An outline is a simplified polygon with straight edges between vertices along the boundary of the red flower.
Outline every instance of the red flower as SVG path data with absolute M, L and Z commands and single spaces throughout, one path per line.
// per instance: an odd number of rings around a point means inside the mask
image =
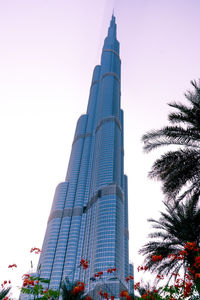
M 29 277 L 26 277 L 24 280 L 23 285 L 24 287 L 28 285 L 30 285 L 34 286 L 35 285 L 34 280 L 30 280 Z
M 140 282 L 136 282 L 138 283 L 134 284 L 134 288 L 135 290 L 139 288 L 140 286 Z
M 138 272 L 141 271 L 145 270 L 143 271 L 145 271 L 149 268 L 146 266 L 138 266 L 137 268 Z M 154 262 L 155 257 L 153 255 L 152 259 Z M 157 257 L 157 256 L 156 255 L 156 257 Z M 154 257 L 154 258 L 153 259 L 153 257 Z M 157 260 L 158 260 L 158 259 L 157 258 Z
M 84 291 L 85 287 L 85 284 L 82 282 L 77 282 L 77 287 L 76 285 L 72 291 L 72 294 L 75 295 L 83 291 Z
M 193 270 L 189 267 L 187 268 L 190 273 L 195 274 L 195 270 Z
M 34 286 L 34 280 L 30 280 L 29 283 L 30 285 Z
M 114 300 L 114 296 L 111 296 L 111 300 Z
M 156 262 L 157 261 L 161 261 L 162 259 L 162 255 L 153 255 L 152 257 L 152 261 Z
M 126 280 L 127 283 L 130 279 L 129 277 L 126 277 L 125 281 Z
M 18 267 L 17 266 L 16 264 L 11 264 L 13 265 L 9 265 L 8 268 Z
M 81 259 L 80 263 L 80 267 L 81 266 L 84 264 L 85 260 L 86 259 Z
M 186 279 L 191 280 L 192 280 L 192 276 L 188 274 L 185 274 Z
M 117 269 L 116 268 L 112 268 L 111 271 L 111 273 L 116 271 Z
M 84 260 L 86 259 L 81 259 L 80 264 L 80 266 L 82 266 L 84 270 L 88 268 L 88 261 Z
M 84 265 L 83 263 L 83 269 L 87 269 L 88 267 L 88 261 L 85 261 Z
M 196 242 L 187 242 L 185 246 L 185 248 L 192 249 L 196 246 Z
M 99 276 L 103 275 L 103 273 L 104 272 L 100 271 L 98 272 Z
M 175 276 L 180 276 L 180 274 L 178 273 L 174 273 L 173 271 L 172 275 Z
M 38 254 L 42 251 L 38 248 L 34 247 L 32 249 L 31 247 L 30 253 L 34 252 L 35 250 L 35 254 Z
M 126 290 L 122 290 L 120 293 L 120 297 L 127 297 L 128 296 L 128 292 Z
M 107 270 L 107 273 L 111 273 L 111 269 L 109 267 Z
M 183 255 L 188 255 L 188 252 L 186 250 L 182 250 L 178 252 L 180 253 L 178 254 Z
M 77 286 L 76 285 L 72 291 L 72 294 L 75 295 L 79 293 L 80 291 L 79 287 Z
M 179 260 L 183 260 L 184 258 L 184 256 L 176 256 L 175 259 Z
M 155 277 L 159 279 L 164 279 L 164 276 L 163 275 L 159 275 L 159 274 Z

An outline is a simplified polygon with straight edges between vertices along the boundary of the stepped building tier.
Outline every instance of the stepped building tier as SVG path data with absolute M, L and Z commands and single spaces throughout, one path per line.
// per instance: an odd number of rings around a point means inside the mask
M 130 275 L 129 259 L 128 230 L 128 212 L 127 179 L 124 172 L 123 112 L 120 105 L 121 91 L 121 62 L 119 54 L 119 43 L 116 38 L 116 28 L 115 17 L 112 16 L 107 36 L 104 42 L 101 59 L 101 64 L 94 68 L 88 103 L 87 112 L 79 118 L 76 128 L 66 177 L 65 181 L 57 186 L 47 226 L 38 267 L 39 272 L 41 277 L 50 279 L 49 288 L 59 289 L 64 278 L 70 282 L 83 281 L 86 287 L 86 292 L 96 300 L 100 297 L 99 290 L 103 290 L 117 299 L 121 290 L 129 289 L 125 278 Z M 88 268 L 79 267 L 82 259 L 88 262 Z M 103 272 L 101 276 L 94 275 L 99 272 Z M 108 269 L 115 269 L 109 273 Z

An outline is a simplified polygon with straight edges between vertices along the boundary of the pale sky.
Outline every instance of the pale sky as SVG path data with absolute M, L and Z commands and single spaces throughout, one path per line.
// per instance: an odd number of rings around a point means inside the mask
M 121 49 L 122 71 L 121 102 L 125 117 L 125 169 L 129 182 L 129 215 L 130 259 L 135 265 L 135 270 L 144 259 L 138 255 L 139 248 L 146 242 L 150 227 L 146 218 L 153 217 L 158 218 L 162 205 L 163 196 L 160 189 L 160 184 L 146 178 L 151 166 L 158 153 L 144 154 L 142 150 L 141 136 L 148 130 L 166 125 L 169 110 L 167 103 L 174 101 L 183 101 L 185 91 L 191 88 L 190 80 L 199 79 L 200 64 L 199 60 L 200 48 L 199 32 L 200 24 L 200 0 L 115 0 L 66 0 L 0 0 L 0 126 L 1 130 L 0 179 L 1 216 L 0 220 L 1 236 L 0 263 L 0 282 L 11 279 L 14 285 L 20 285 L 20 277 L 30 269 L 30 259 L 37 267 L 37 258 L 29 252 L 33 246 L 41 248 L 56 185 L 65 179 L 77 118 L 86 111 L 93 67 L 99 63 L 103 42 L 107 32 L 113 8 L 117 24 L 117 34 Z M 9 270 L 8 265 L 15 263 L 19 266 L 16 270 Z M 136 270 L 134 279 L 139 280 L 140 276 Z M 15 289 L 13 296 L 18 295 Z

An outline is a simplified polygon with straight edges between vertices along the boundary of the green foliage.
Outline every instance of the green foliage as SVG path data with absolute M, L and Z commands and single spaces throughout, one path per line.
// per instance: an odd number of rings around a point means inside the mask
M 72 292 L 75 286 L 77 286 L 77 282 L 72 283 L 67 277 L 62 281 L 61 287 L 61 291 L 62 299 L 65 300 L 78 300 L 83 299 L 85 298 L 83 294 L 85 293 L 82 291 L 76 295 L 75 296 Z
M 3 300 L 7 295 L 8 297 L 9 292 L 11 288 L 9 287 L 7 288 L 3 288 L 0 292 L 0 300 Z
M 152 223 L 152 227 L 156 230 L 148 235 L 151 240 L 141 248 L 139 252 L 145 256 L 145 262 L 150 271 L 157 272 L 159 274 L 168 275 L 171 279 L 173 272 L 177 274 L 182 267 L 186 271 L 188 266 L 192 266 L 194 258 L 189 256 L 182 260 L 169 259 L 168 256 L 173 253 L 178 256 L 180 251 L 184 249 L 185 244 L 189 241 L 191 242 L 196 241 L 198 246 L 200 243 L 200 210 L 198 206 L 198 197 L 194 196 L 191 200 L 187 200 L 185 204 L 181 202 L 174 205 L 165 203 L 166 208 L 166 212 L 161 212 L 161 216 L 159 220 L 149 219 L 148 221 Z M 153 255 L 162 255 L 163 259 L 159 261 L 154 262 L 152 259 Z
M 57 299 L 59 298 L 60 292 L 56 290 L 48 289 L 44 290 L 44 288 L 42 284 L 40 283 L 48 283 L 51 281 L 48 279 L 43 278 L 36 276 L 30 276 L 28 279 L 29 282 L 30 280 L 30 284 L 28 283 L 25 288 L 25 286 L 21 288 L 21 292 L 25 294 L 33 295 L 34 297 L 34 299 L 53 299 L 51 300 Z M 32 281 L 33 283 L 33 284 L 31 283 Z
M 147 153 L 162 146 L 167 146 L 172 145 L 177 149 L 168 151 L 155 161 L 149 174 L 150 177 L 161 181 L 163 191 L 166 197 L 166 201 L 164 203 L 166 207 L 166 212 L 161 212 L 161 216 L 159 220 L 149 219 L 148 221 L 152 223 L 155 231 L 149 235 L 151 240 L 141 248 L 140 253 L 144 255 L 146 263 L 150 271 L 168 276 L 169 282 L 174 274 L 176 275 L 181 268 L 185 274 L 189 266 L 192 271 L 197 253 L 191 252 L 181 258 L 180 254 L 187 242 L 195 242 L 198 248 L 200 245 L 200 210 L 199 206 L 200 188 L 200 84 L 192 80 L 193 91 L 188 91 L 185 95 L 189 105 L 174 102 L 168 105 L 177 111 L 170 113 L 168 117 L 170 125 L 157 130 L 153 130 L 143 135 L 144 149 Z M 174 286 L 169 289 L 166 287 L 162 290 L 164 294 L 169 293 L 162 299 L 167 299 L 174 294 L 180 299 L 185 298 L 179 286 Z M 195 284 L 196 293 L 200 295 L 200 280 L 192 273 L 191 275 Z M 197 299 L 195 293 L 190 295 L 190 299 Z M 159 254 L 163 259 L 155 259 Z M 198 268 L 194 272 L 199 273 Z M 171 260 L 170 254 L 174 255 Z M 190 286 L 186 287 L 190 290 Z
M 163 185 L 163 191 L 168 199 L 176 199 L 181 200 L 186 196 L 190 197 L 194 195 L 200 195 L 200 147 L 200 86 L 195 81 L 191 81 L 194 91 L 192 92 L 186 92 L 185 96 L 189 103 L 189 107 L 180 103 L 173 103 L 168 105 L 177 110 L 177 112 L 170 113 L 168 118 L 172 126 L 166 126 L 158 130 L 153 130 L 145 134 L 142 138 L 144 145 L 144 150 L 147 152 L 162 146 L 175 145 L 180 147 L 175 151 L 169 151 L 156 160 L 152 167 L 150 174 L 149 172 L 150 177 L 161 181 Z

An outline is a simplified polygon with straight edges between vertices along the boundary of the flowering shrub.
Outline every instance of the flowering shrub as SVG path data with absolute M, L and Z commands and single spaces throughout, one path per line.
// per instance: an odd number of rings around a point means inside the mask
M 187 272 L 182 279 L 180 274 L 173 272 L 171 275 L 175 277 L 174 284 L 166 285 L 163 287 L 142 288 L 141 283 L 137 281 L 133 286 L 134 290 L 139 292 L 140 296 L 134 298 L 134 296 L 129 294 L 127 290 L 121 290 L 119 295 L 120 299 L 128 300 L 135 299 L 158 300 L 179 300 L 186 299 L 190 300 L 195 299 L 200 299 L 200 256 L 199 249 L 196 242 L 187 242 L 183 250 L 182 250 L 177 254 L 172 253 L 167 256 L 168 260 L 183 260 L 191 262 L 187 268 Z M 23 281 L 23 285 L 21 289 L 22 293 L 34 295 L 34 299 L 58 299 L 60 295 L 59 291 L 46 288 L 44 288 L 44 283 L 48 284 L 50 280 L 27 274 L 22 275 Z M 77 283 L 69 285 L 67 298 L 62 295 L 62 299 L 67 299 L 76 300 L 80 299 L 91 300 L 95 300 L 90 296 L 84 296 L 85 288 L 85 282 L 78 281 Z M 11 287 L 6 285 L 11 284 L 11 280 L 4 280 L 1 285 L 2 291 L 0 291 L 0 300 L 9 300 L 8 294 Z M 115 297 L 106 291 L 100 290 L 98 293 L 102 299 L 111 300 L 115 300 Z M 154 263 L 158 263 L 165 259 L 161 254 L 152 255 L 152 260 Z M 89 266 L 88 261 L 82 258 L 79 267 L 86 271 Z M 104 273 L 103 271 L 99 271 L 92 276 L 93 280 L 100 279 Z M 159 281 L 165 279 L 164 274 L 156 274 L 155 280 Z M 148 266 L 138 266 L 138 272 L 148 270 Z M 33 247 L 30 252 L 37 254 L 41 252 L 39 248 Z M 116 271 L 116 268 L 107 268 L 107 274 L 111 274 Z M 133 281 L 134 277 L 130 275 L 125 278 L 125 282 Z M 17 267 L 16 263 L 8 266 L 8 268 L 12 269 Z
M 145 291 L 145 293 L 142 293 L 140 299 L 149 299 L 156 300 L 165 299 L 169 300 L 184 299 L 200 299 L 200 256 L 199 249 L 196 242 L 187 242 L 185 246 L 184 245 L 184 250 L 182 250 L 177 254 L 172 253 L 168 255 L 167 259 L 176 260 L 184 260 L 187 264 L 191 265 L 187 268 L 188 273 L 184 273 L 184 278 L 180 278 L 180 274 L 174 272 L 171 276 L 175 276 L 175 280 L 173 285 L 167 285 L 163 287 L 156 289 L 154 287 Z M 154 263 L 162 262 L 161 261 L 166 258 L 159 254 L 151 256 Z M 156 279 L 160 281 L 164 279 L 164 274 L 157 274 Z M 139 282 L 134 285 L 135 290 L 141 291 L 140 283 Z M 137 271 L 145 270 L 145 268 L 139 266 Z
M 48 299 L 52 298 L 57 299 L 59 296 L 59 291 L 46 288 L 45 290 L 42 283 L 47 283 L 51 282 L 47 279 L 41 278 L 37 276 L 31 276 L 28 274 L 24 274 L 23 277 L 23 287 L 21 288 L 21 292 L 25 294 L 29 294 L 34 295 L 34 298 L 37 299 L 37 298 Z

